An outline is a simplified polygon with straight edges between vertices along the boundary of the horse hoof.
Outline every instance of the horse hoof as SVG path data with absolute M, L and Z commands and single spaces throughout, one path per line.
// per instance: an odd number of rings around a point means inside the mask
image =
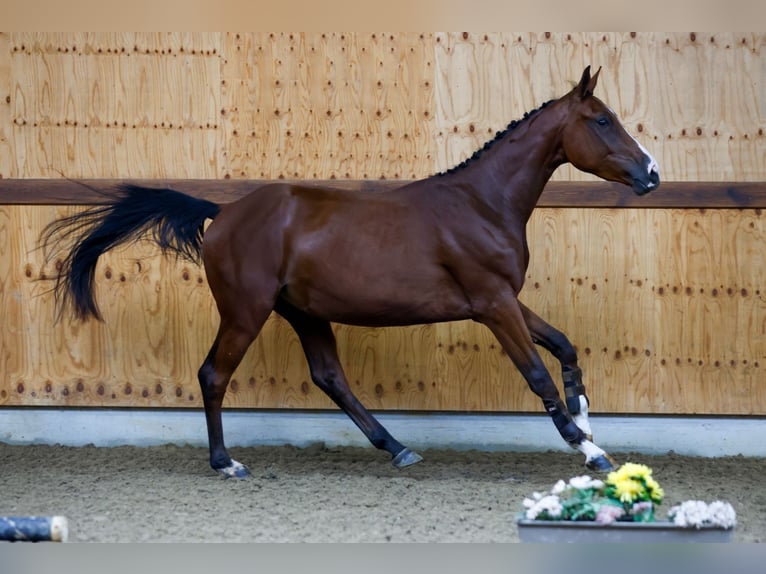
M 616 465 L 615 461 L 607 454 L 603 454 L 596 457 L 592 459 L 586 461 L 586 467 L 590 470 L 598 472 L 606 472 L 610 471 L 614 469 Z
M 247 478 L 251 476 L 249 469 L 244 465 L 236 461 L 232 460 L 231 464 L 226 467 L 215 469 L 220 473 L 224 479 L 232 478 L 243 479 Z
M 393 458 L 392 463 L 396 468 L 402 468 L 413 465 L 421 461 L 422 461 L 422 457 L 413 451 L 408 448 L 405 448 L 401 451 Z

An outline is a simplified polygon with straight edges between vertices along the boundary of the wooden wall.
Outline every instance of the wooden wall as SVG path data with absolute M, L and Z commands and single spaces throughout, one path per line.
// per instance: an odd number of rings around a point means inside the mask
M 586 65 L 603 66 L 597 94 L 617 112 L 626 127 L 657 157 L 667 182 L 765 182 L 766 170 L 766 34 L 638 33 L 418 33 L 0 34 L 0 174 L 4 179 L 62 178 L 172 178 L 205 180 L 286 178 L 356 180 L 421 178 L 456 164 L 513 119 L 570 89 Z M 688 206 L 669 208 L 563 206 L 538 208 L 529 226 L 532 261 L 522 299 L 568 334 L 578 349 L 595 411 L 622 413 L 671 413 L 766 414 L 766 222 L 761 209 L 701 209 L 692 196 Z M 39 231 L 53 218 L 80 208 L 38 198 L 5 200 L 0 186 L 0 405 L 199 407 L 196 370 L 207 352 L 218 321 L 201 269 L 158 257 L 152 246 L 140 245 L 104 256 L 98 271 L 98 296 L 107 322 L 79 324 L 65 320 L 56 324 L 41 254 L 34 249 Z M 484 327 L 467 322 L 406 328 L 370 329 L 336 326 L 342 360 L 359 398 L 373 409 L 499 411 L 540 411 L 540 405 Z M 330 402 L 311 384 L 298 342 L 283 321 L 273 316 L 235 375 L 227 401 L 229 408 L 332 408 Z M 563 166 L 553 180 L 592 182 L 593 178 Z

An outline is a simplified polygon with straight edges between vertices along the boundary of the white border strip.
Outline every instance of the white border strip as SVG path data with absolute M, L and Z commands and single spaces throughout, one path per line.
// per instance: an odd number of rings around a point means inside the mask
M 69 446 L 91 445 L 106 447 L 122 445 L 149 446 L 167 444 L 208 446 L 203 412 L 199 410 L 137 410 L 0 408 L 0 442 L 19 445 L 58 444 Z M 665 454 L 671 451 L 682 455 L 712 457 L 741 455 L 752 457 L 766 457 L 766 418 L 664 417 L 642 416 L 607 416 L 591 415 L 595 443 L 609 452 L 637 452 L 645 454 Z M 414 449 L 442 449 L 498 451 L 528 451 L 569 450 L 546 415 L 507 414 L 395 413 L 379 412 L 375 416 L 402 443 Z M 303 448 L 320 441 L 328 446 L 370 446 L 366 439 L 345 414 L 338 412 L 296 411 L 224 411 L 224 428 L 227 446 L 291 445 Z

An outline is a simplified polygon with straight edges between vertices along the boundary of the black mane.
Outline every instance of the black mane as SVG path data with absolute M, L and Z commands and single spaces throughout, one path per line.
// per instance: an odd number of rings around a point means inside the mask
M 514 120 L 502 131 L 498 131 L 495 135 L 493 139 L 489 140 L 480 148 L 475 151 L 472 156 L 468 158 L 459 164 L 445 171 L 437 173 L 436 176 L 441 176 L 454 173 L 466 167 L 473 162 L 479 159 L 482 154 L 493 146 L 495 143 L 504 138 L 517 127 L 523 123 L 543 109 L 555 100 L 550 100 L 540 105 L 541 106 L 530 111 L 526 112 L 521 120 Z

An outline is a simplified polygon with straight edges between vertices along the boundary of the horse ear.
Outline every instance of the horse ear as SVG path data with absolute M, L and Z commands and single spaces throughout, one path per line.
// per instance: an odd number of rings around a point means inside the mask
M 587 66 L 584 71 L 578 87 L 579 95 L 583 98 L 593 95 L 601 69 L 601 66 L 592 77 L 590 73 L 590 66 Z

